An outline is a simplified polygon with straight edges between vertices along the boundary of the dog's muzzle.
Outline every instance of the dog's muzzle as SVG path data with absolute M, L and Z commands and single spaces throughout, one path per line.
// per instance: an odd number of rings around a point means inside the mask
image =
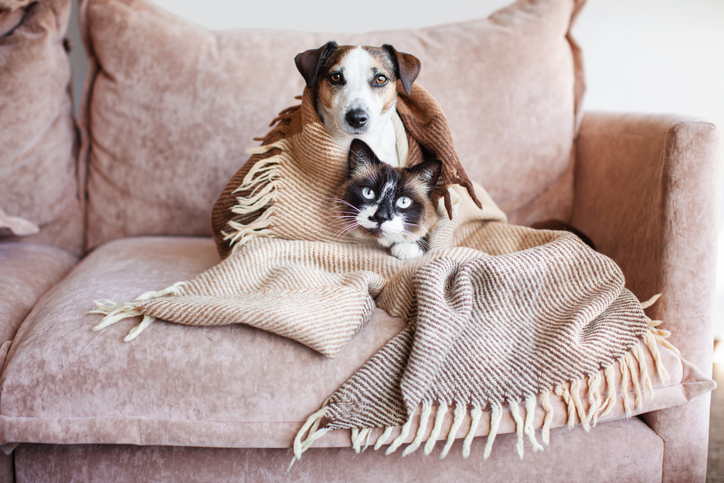
M 364 109 L 356 108 L 346 112 L 345 119 L 348 125 L 354 129 L 357 130 L 364 128 L 368 120 L 368 114 Z

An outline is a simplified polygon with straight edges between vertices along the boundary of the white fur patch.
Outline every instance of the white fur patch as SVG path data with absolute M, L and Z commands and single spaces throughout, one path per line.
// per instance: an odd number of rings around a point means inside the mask
M 391 249 L 391 254 L 399 259 L 404 260 L 409 260 L 418 258 L 422 256 L 424 252 L 417 243 L 413 242 L 401 242 L 393 245 Z
M 378 228 L 378 223 L 371 219 L 377 211 L 378 205 L 375 205 L 366 207 L 360 211 L 357 215 L 356 220 L 359 225 L 367 229 L 372 230 Z
M 338 144 L 348 148 L 353 138 L 360 138 L 368 144 L 382 161 L 395 166 L 399 166 L 399 160 L 397 156 L 395 130 L 391 120 L 394 108 L 382 113 L 385 103 L 382 97 L 374 93 L 370 81 L 373 76 L 373 56 L 360 46 L 349 51 L 341 60 L 339 67 L 345 80 L 345 84 L 332 99 L 331 108 L 322 107 L 320 113 L 326 128 Z M 353 109 L 363 109 L 367 114 L 368 121 L 363 128 L 358 130 L 351 127 L 346 121 L 346 114 Z
M 384 199 L 390 191 L 394 190 L 396 186 L 396 182 L 390 181 L 385 184 L 381 194 L 378 196 L 378 200 Z
M 390 220 L 386 221 L 381 224 L 380 228 L 386 238 L 391 239 L 396 241 L 405 232 L 403 217 L 400 215 L 396 215 Z

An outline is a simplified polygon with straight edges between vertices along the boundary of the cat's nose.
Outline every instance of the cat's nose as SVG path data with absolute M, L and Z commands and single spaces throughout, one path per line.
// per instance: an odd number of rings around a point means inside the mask
M 380 225 L 384 222 L 390 220 L 390 212 L 388 207 L 384 205 L 380 206 L 371 219 L 371 221 L 375 221 Z

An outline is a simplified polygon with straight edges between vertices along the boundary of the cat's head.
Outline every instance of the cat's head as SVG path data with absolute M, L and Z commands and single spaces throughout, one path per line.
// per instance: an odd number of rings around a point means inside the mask
M 337 192 L 337 200 L 340 205 L 340 214 L 347 231 L 361 238 L 374 238 L 385 246 L 404 241 L 416 241 L 425 235 L 434 216 L 435 209 L 430 198 L 431 193 L 440 175 L 442 164 L 439 160 L 427 160 L 411 168 L 395 168 L 379 160 L 367 144 L 356 138 L 351 143 L 348 160 L 349 170 L 347 179 Z

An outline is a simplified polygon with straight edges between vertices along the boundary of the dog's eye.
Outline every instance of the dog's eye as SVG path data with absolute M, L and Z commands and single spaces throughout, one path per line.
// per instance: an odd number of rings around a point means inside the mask
M 388 80 L 387 77 L 381 74 L 380 74 L 375 77 L 375 83 L 378 85 L 384 85 L 387 81 Z
M 362 189 L 362 193 L 363 197 L 369 200 L 374 199 L 375 195 L 374 191 L 370 188 L 369 187 L 365 187 Z
M 411 198 L 405 196 L 401 196 L 398 200 L 397 199 L 396 206 L 401 209 L 405 209 L 409 207 L 412 203 L 412 202 Z
M 334 73 L 329 76 L 330 80 L 334 83 L 340 83 L 342 79 L 342 75 L 339 73 Z

